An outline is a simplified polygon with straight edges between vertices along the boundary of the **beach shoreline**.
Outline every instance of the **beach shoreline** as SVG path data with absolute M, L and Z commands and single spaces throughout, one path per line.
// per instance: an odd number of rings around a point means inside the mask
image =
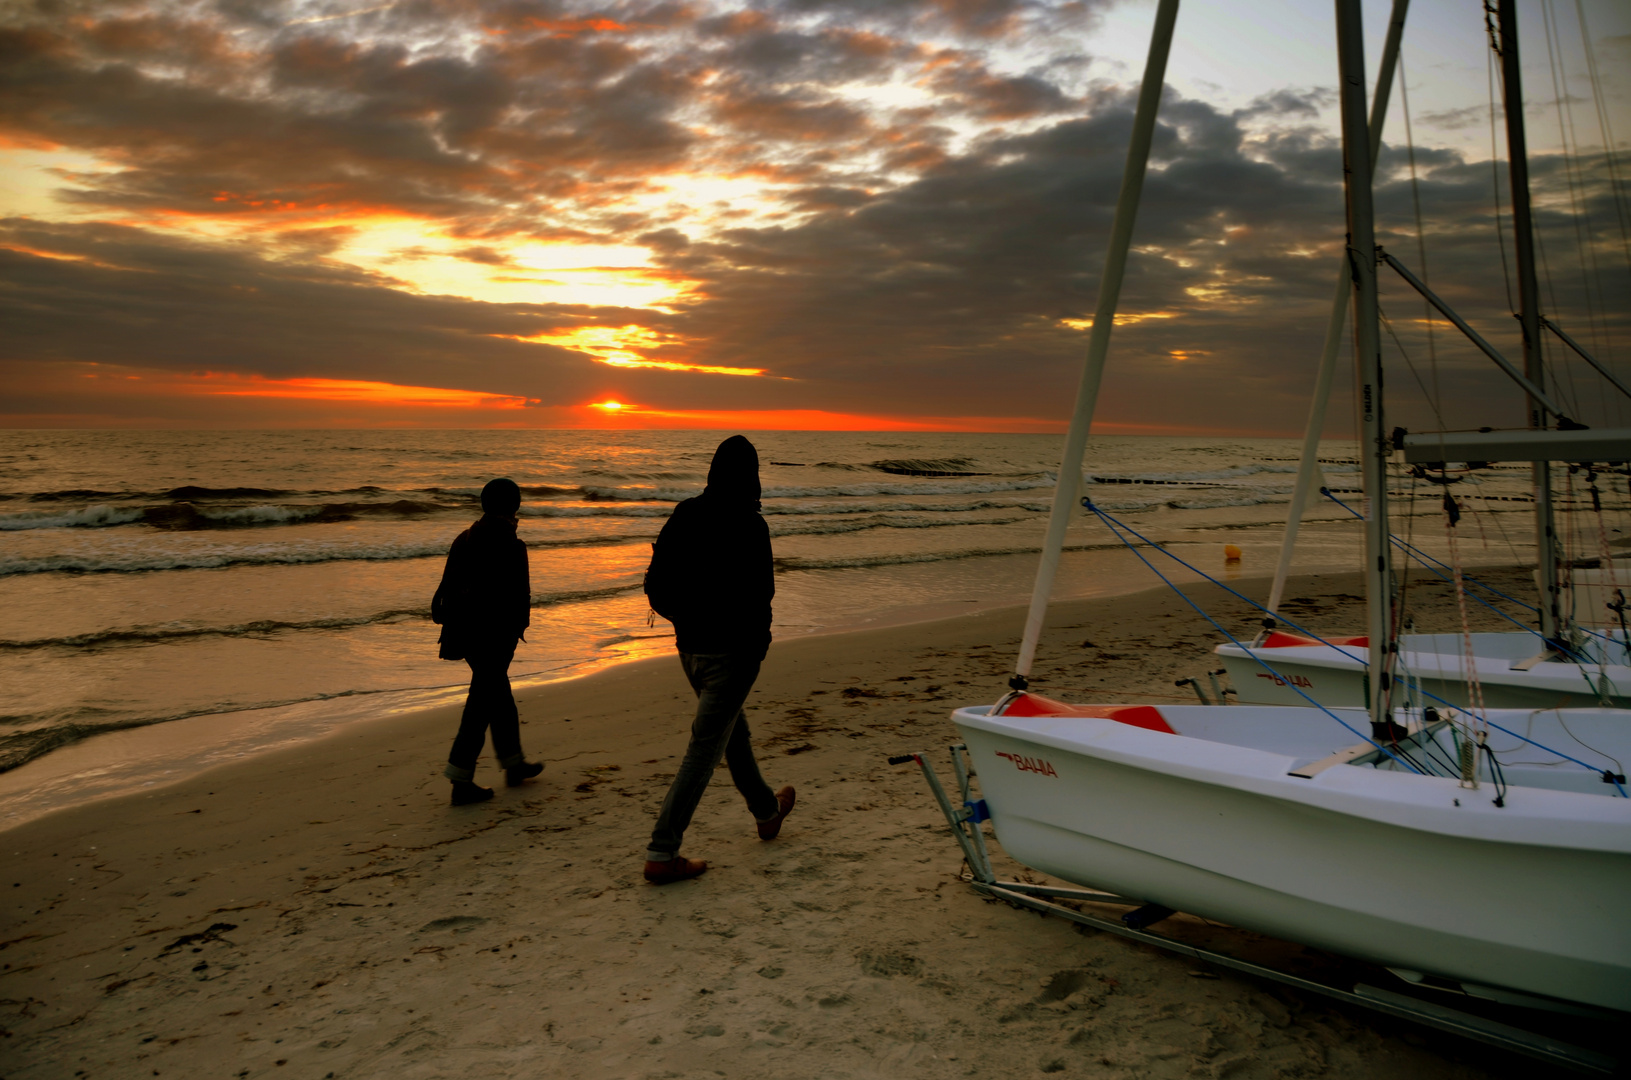
M 0 774 L 0 833 L 57 810 L 146 791 L 196 776 L 214 768 L 330 737 L 353 725 L 393 719 L 424 711 L 463 705 L 469 671 L 463 663 L 443 663 L 438 669 L 448 680 L 440 685 L 355 693 L 279 705 L 210 712 L 88 735 Z M 533 628 L 511 667 L 513 685 L 517 695 L 672 656 L 672 627 L 660 620 L 627 654 L 565 660 L 547 655 L 540 628 Z M 778 644 L 883 629 L 904 629 L 1018 606 L 985 599 L 892 604 L 849 616 L 832 625 L 778 627 Z M 1124 596 L 1151 587 L 1139 579 L 1115 574 L 1116 562 L 1106 562 L 1102 552 L 1070 552 L 1066 556 L 1060 603 Z M 421 628 L 426 654 L 434 654 L 437 627 L 425 619 Z M 1199 580 L 1181 568 L 1174 577 L 1180 584 Z
M 658 889 L 639 879 L 644 842 L 689 727 L 691 694 L 670 655 L 527 691 L 519 700 L 528 752 L 549 764 L 541 779 L 476 807 L 450 808 L 440 769 L 458 706 L 351 725 L 325 738 L 228 764 L 153 790 L 58 811 L 5 831 L 7 932 L 0 953 L 0 1074 L 9 1080 L 136 1075 L 440 1076 L 689 1077 L 968 1075 L 1470 1077 L 1499 1074 L 1484 1049 L 1223 973 L 1193 973 L 1194 963 L 983 901 L 962 883 L 961 861 L 915 766 L 889 766 L 888 755 L 942 749 L 956 739 L 951 708 L 1001 694 L 1025 612 L 1010 607 L 927 623 L 795 639 L 775 645 L 747 708 L 767 780 L 797 785 L 800 803 L 776 842 L 761 843 L 722 769 L 687 837 L 685 853 L 713 863 L 699 880 Z M 1173 677 L 1204 672 L 1211 633 L 1171 591 L 1055 604 L 1034 675 L 1042 692 L 1153 702 L 1185 700 Z M 1354 574 L 1295 579 L 1315 628 L 1338 630 L 1362 615 Z M 1188 590 L 1228 626 L 1246 630 L 1255 613 L 1211 585 Z M 1024 873 L 998 853 L 999 874 Z M 485 757 L 477 781 L 500 775 Z

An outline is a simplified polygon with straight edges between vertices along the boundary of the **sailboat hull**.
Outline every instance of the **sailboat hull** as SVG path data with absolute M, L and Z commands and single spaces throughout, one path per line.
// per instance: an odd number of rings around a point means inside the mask
M 1250 725 L 1253 710 L 1161 707 L 1178 736 L 1091 718 L 989 716 L 984 708 L 958 710 L 953 718 L 968 745 L 998 838 L 1013 858 L 1049 874 L 1365 960 L 1455 980 L 1631 1011 L 1631 928 L 1623 916 L 1631 891 L 1631 800 L 1554 790 L 1514 790 L 1501 810 L 1490 805 L 1490 790 L 1464 791 L 1452 780 L 1346 765 L 1306 778 L 1287 775 L 1300 759 L 1286 753 L 1183 736 L 1188 721 Z M 1315 710 L 1278 709 L 1263 742 L 1282 745 L 1287 723 L 1322 731 L 1336 726 Z M 1305 736 L 1302 758 L 1317 753 Z
M 1631 667 L 1623 663 L 1585 664 L 1550 661 L 1534 663 L 1539 639 L 1528 633 L 1481 633 L 1471 635 L 1476 673 L 1485 707 L 1535 710 L 1603 705 L 1631 710 Z M 1364 707 L 1366 691 L 1363 648 L 1315 645 L 1253 650 L 1273 671 L 1268 671 L 1240 646 L 1225 644 L 1215 648 L 1242 703 L 1306 705 L 1310 699 L 1328 707 Z M 1414 704 L 1445 704 L 1473 708 L 1466 675 L 1467 663 L 1462 635 L 1420 634 L 1400 638 L 1400 678 L 1431 696 L 1409 695 Z M 1623 656 L 1624 646 L 1617 641 L 1607 646 L 1617 660 Z

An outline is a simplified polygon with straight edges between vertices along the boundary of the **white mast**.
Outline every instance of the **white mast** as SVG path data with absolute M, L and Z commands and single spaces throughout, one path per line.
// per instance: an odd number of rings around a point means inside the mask
M 1353 284 L 1353 321 L 1357 383 L 1356 405 L 1359 416 L 1359 451 L 1366 499 L 1364 529 L 1369 663 L 1366 675 L 1370 715 L 1374 726 L 1388 719 L 1386 706 L 1390 680 L 1391 582 L 1387 503 L 1387 462 L 1390 451 L 1383 424 L 1371 153 L 1366 121 L 1366 82 L 1363 49 L 1363 24 L 1360 0 L 1335 0 L 1340 84 L 1340 104 L 1347 217 L 1349 267 Z
M 1516 266 L 1519 286 L 1519 320 L 1522 332 L 1525 376 L 1539 389 L 1546 390 L 1528 177 L 1526 142 L 1515 7 L 1512 0 L 1498 0 L 1499 41 L 1508 146 Z M 1536 541 L 1541 592 L 1540 612 L 1541 632 L 1547 641 L 1555 640 L 1560 630 L 1559 563 L 1553 515 L 1549 462 L 1537 461 L 1532 467 L 1536 507 Z M 1530 429 L 1547 429 L 1547 410 L 1531 394 L 1527 410 Z
M 1089 342 L 1086 361 L 1058 475 L 1056 491 L 1014 677 L 1009 682 L 1016 690 L 1025 688 L 1040 637 L 1065 536 L 1080 494 L 1082 462 L 1104 367 L 1152 139 L 1178 7 L 1178 0 L 1159 0 L 1148 57 L 1136 109 L 1132 133 Z
M 1319 470 L 1317 460 L 1319 442 L 1324 429 L 1326 410 L 1351 293 L 1351 276 L 1345 255 L 1336 278 L 1336 285 L 1302 449 L 1302 453 L 1276 572 L 1267 604 L 1268 611 L 1277 615 L 1292 561 L 1298 532 Z M 1394 0 L 1376 84 L 1368 129 L 1372 176 L 1379 151 L 1409 0 Z

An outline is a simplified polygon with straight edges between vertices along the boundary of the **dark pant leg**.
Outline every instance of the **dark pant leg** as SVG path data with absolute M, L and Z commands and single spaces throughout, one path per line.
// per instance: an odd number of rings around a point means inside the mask
M 762 775 L 752 748 L 750 731 L 745 712 L 739 712 L 728 737 L 724 757 L 734 784 L 746 802 L 749 810 L 756 820 L 765 820 L 775 816 L 780 808 L 775 795 Z
M 514 766 L 524 760 L 520 745 L 518 713 L 506 671 L 514 655 L 514 644 L 469 650 L 466 660 L 473 673 L 459 729 L 452 746 L 445 775 L 452 780 L 471 780 L 489 728 L 491 727 L 495 754 L 503 767 Z
M 758 815 L 766 818 L 776 812 L 775 797 L 758 773 L 742 707 L 758 673 L 761 660 L 752 654 L 680 654 L 680 659 L 699 701 L 688 747 L 665 798 L 650 840 L 647 858 L 659 862 L 678 855 L 685 832 L 721 758 L 729 756 L 733 779 Z

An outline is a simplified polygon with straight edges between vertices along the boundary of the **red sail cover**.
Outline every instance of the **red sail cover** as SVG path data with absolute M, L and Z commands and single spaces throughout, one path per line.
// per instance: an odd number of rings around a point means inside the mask
M 1019 717 L 1086 717 L 1106 719 L 1153 731 L 1176 734 L 1156 707 L 1145 705 L 1078 705 L 1066 703 L 1024 691 L 1017 695 L 1000 711 L 1000 715 Z
M 1267 649 L 1289 647 L 1317 646 L 1325 644 L 1364 648 L 1368 648 L 1368 636 L 1362 636 L 1343 638 L 1329 638 L 1324 641 L 1276 630 L 1271 632 L 1258 647 Z

